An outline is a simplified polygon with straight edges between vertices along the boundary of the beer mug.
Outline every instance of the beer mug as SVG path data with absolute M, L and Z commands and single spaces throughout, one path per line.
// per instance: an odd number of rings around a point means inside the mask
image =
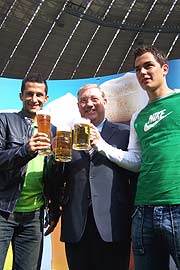
M 55 160 L 59 162 L 70 162 L 72 158 L 72 132 L 71 127 L 67 126 L 58 127 L 57 130 L 55 140 L 55 145 L 54 152 Z
M 73 142 L 73 149 L 78 150 L 89 150 L 90 148 L 90 120 L 85 118 L 81 118 L 79 121 L 74 124 Z
M 37 118 L 38 132 L 46 133 L 47 134 L 49 139 L 50 139 L 50 122 L 51 118 L 49 113 L 47 111 L 43 110 L 40 110 L 36 112 Z M 40 150 L 37 152 L 41 155 L 47 155 L 51 153 L 51 149 L 50 147 L 44 150 Z

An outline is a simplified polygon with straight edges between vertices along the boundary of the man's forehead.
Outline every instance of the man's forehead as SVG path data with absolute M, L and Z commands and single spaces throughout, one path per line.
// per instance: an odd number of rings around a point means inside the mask
M 136 63 L 135 68 L 142 66 L 149 65 L 147 64 L 151 64 L 155 61 L 145 61 L 141 63 Z
M 83 89 L 79 92 L 79 96 L 98 96 L 96 95 L 101 96 L 101 91 L 97 88 L 93 87 L 95 88 Z
M 25 84 L 24 91 L 45 91 L 46 87 L 44 83 L 42 82 L 43 83 L 33 82 L 26 82 Z

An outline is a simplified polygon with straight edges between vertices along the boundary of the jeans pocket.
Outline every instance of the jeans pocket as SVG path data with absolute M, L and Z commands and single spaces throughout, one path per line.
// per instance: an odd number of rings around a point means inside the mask
M 170 218 L 167 214 L 165 228 L 168 232 L 169 240 L 172 244 L 173 250 L 178 261 L 178 265 L 180 265 L 180 206 L 171 206 L 171 211 L 170 209 L 171 214 Z M 169 219 L 170 222 L 168 222 L 168 217 Z M 172 229 L 171 227 L 172 225 Z
M 134 212 L 132 216 L 132 230 L 131 228 L 132 236 L 132 246 L 134 254 L 144 254 L 143 239 L 143 216 L 144 218 L 143 209 L 138 207 L 137 207 Z
M 136 214 L 138 210 L 138 207 L 134 207 L 133 211 L 132 212 L 131 218 L 133 219 Z

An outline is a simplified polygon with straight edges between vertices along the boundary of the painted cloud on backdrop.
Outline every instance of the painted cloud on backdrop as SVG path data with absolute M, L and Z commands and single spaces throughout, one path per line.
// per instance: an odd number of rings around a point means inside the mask
M 76 118 L 77 120 L 80 116 L 80 115 L 77 104 L 77 98 L 73 95 L 71 93 L 67 93 L 67 94 L 54 100 L 53 101 L 48 103 L 44 108 L 47 110 L 48 110 L 51 115 L 51 123 L 58 127 L 64 125 L 68 125 L 72 127 L 75 120 Z
M 104 91 L 108 101 L 107 103 L 106 110 L 106 117 L 113 122 L 121 122 L 128 121 L 130 120 L 132 115 L 135 111 L 139 111 L 141 109 L 146 105 L 148 101 L 148 97 L 146 92 L 141 88 L 136 77 L 136 74 L 132 73 L 126 73 L 124 76 L 114 79 L 109 80 L 105 82 L 100 85 L 103 91 Z
M 123 76 L 115 79 L 108 80 L 100 85 L 106 95 L 108 102 L 106 108 L 106 116 L 110 121 L 115 122 L 126 122 L 130 120 L 133 113 L 139 110 L 145 106 L 148 102 L 148 98 L 147 94 L 140 86 L 138 82 L 134 73 L 127 73 Z M 77 98 L 73 95 L 71 93 L 67 93 L 67 94 L 52 101 L 48 103 L 45 107 L 51 114 L 52 123 L 56 126 L 63 124 L 67 124 L 73 126 L 74 121 L 80 116 L 77 104 Z

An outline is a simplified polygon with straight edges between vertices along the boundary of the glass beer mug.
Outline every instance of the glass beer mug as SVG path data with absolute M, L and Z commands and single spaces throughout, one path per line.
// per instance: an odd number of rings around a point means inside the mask
M 90 120 L 85 118 L 80 118 L 74 125 L 73 142 L 73 149 L 78 150 L 89 150 L 90 148 Z
M 38 132 L 46 133 L 47 134 L 49 139 L 50 139 L 50 123 L 51 119 L 50 115 L 47 111 L 43 110 L 40 110 L 36 112 L 37 118 Z M 37 152 L 41 155 L 47 155 L 51 153 L 51 149 L 50 147 L 44 150 L 40 150 Z
M 72 132 L 71 127 L 67 126 L 63 125 L 65 126 L 58 127 L 56 133 L 54 148 L 54 156 L 56 161 L 59 162 L 70 162 L 72 158 Z

